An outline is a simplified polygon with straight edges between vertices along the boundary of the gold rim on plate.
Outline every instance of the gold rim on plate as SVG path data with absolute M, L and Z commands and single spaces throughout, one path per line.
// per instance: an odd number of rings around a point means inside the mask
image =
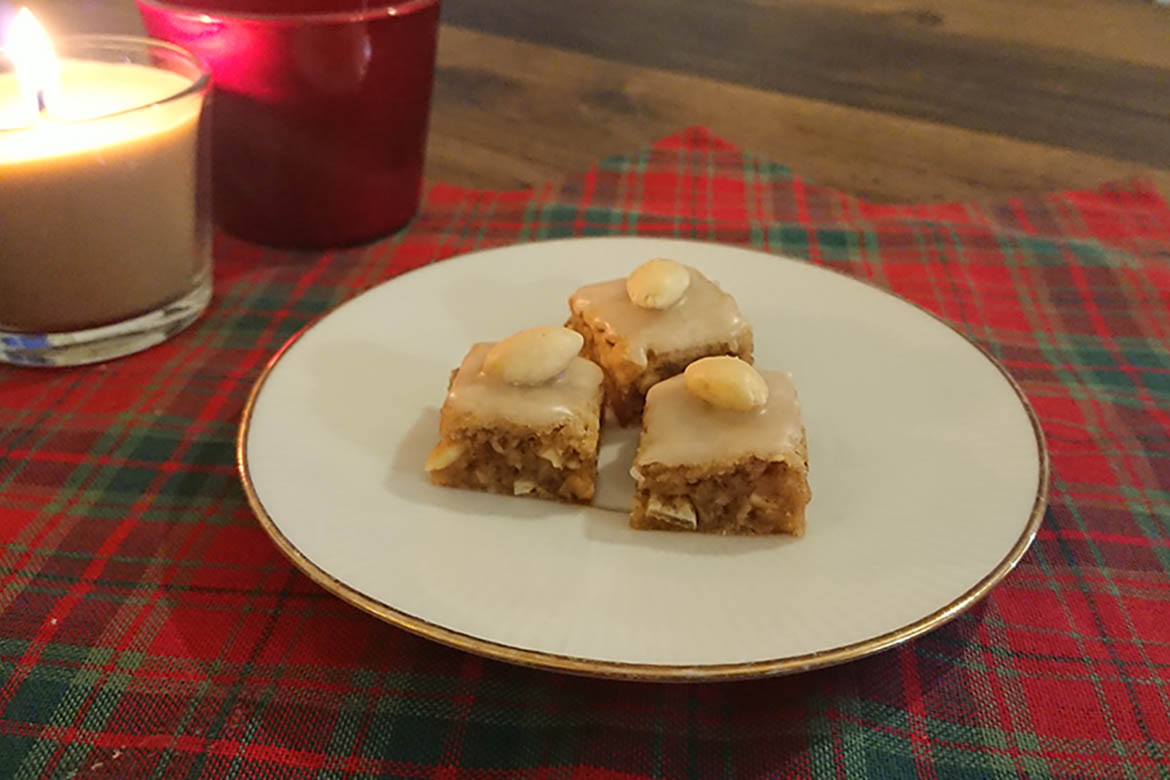
M 353 606 L 404 630 L 460 650 L 518 665 L 585 676 L 638 681 L 679 682 L 713 682 L 755 678 L 804 672 L 856 660 L 899 645 L 945 624 L 978 602 L 1015 567 L 1028 549 L 1039 528 L 1046 507 L 1049 481 L 1049 458 L 1043 433 L 1034 410 L 1014 378 L 987 349 L 928 309 L 867 282 L 831 268 L 815 267 L 844 277 L 922 311 L 963 338 L 997 369 L 1022 405 L 1031 424 L 1039 455 L 1039 479 L 1031 513 L 1022 533 L 1005 557 L 985 576 L 963 595 L 935 612 L 892 631 L 854 643 L 817 652 L 768 660 L 721 664 L 681 665 L 631 663 L 598 660 L 514 647 L 449 629 L 392 607 L 341 582 L 316 565 L 283 534 L 265 508 L 254 487 L 244 454 L 253 411 L 267 378 L 284 354 L 309 330 L 338 307 L 324 313 L 293 335 L 268 362 L 250 391 L 243 413 L 237 438 L 237 465 L 247 499 L 261 526 L 284 555 L 317 585 Z M 778 260 L 795 260 L 774 254 Z M 727 247 L 750 251 L 746 247 Z

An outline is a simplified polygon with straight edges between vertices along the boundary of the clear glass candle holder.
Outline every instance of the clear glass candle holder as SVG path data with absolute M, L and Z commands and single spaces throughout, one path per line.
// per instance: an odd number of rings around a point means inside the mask
M 203 107 L 210 77 L 200 62 L 180 47 L 152 39 L 112 36 L 78 36 L 55 43 L 61 86 L 43 112 L 30 117 L 22 109 L 14 68 L 0 54 L 0 361 L 22 365 L 63 366 L 97 362 L 137 352 L 165 340 L 196 320 L 212 297 L 208 154 Z

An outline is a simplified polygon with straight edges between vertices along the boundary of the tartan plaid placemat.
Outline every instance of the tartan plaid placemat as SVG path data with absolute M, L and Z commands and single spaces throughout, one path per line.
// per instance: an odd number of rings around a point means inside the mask
M 219 239 L 215 299 L 206 316 L 183 335 L 150 351 L 104 365 L 68 370 L 0 369 L 0 778 L 79 777 L 791 778 L 980 778 L 1021 777 L 1170 778 L 1170 207 L 1141 183 L 1019 199 L 996 205 L 876 206 L 818 186 L 694 128 L 559 183 L 519 192 L 484 192 L 434 185 L 410 230 L 369 247 L 318 254 L 278 253 Z M 234 435 L 246 394 L 265 361 L 298 329 L 336 304 L 397 273 L 476 248 L 558 237 L 613 233 L 678 236 L 753 246 L 846 271 L 923 304 L 990 349 L 1018 379 L 1042 420 L 1053 463 L 1050 508 L 1031 552 L 985 601 L 945 627 L 902 647 L 841 667 L 785 678 L 714 685 L 661 685 L 588 680 L 509 666 L 441 647 L 380 623 L 317 589 L 280 556 L 248 511 L 234 468 Z

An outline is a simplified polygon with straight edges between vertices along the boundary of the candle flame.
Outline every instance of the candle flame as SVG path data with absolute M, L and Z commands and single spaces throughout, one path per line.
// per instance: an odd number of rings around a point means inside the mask
M 59 87 L 59 77 L 57 60 L 51 43 L 44 29 L 27 8 L 21 8 L 9 26 L 7 33 L 6 50 L 13 63 L 20 91 L 30 110 L 34 115 L 45 115 L 54 104 Z

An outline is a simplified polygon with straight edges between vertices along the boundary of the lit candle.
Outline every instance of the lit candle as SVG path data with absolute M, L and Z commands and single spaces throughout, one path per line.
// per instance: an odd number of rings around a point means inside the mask
M 183 310 L 188 322 L 206 305 L 209 289 L 209 249 L 198 153 L 199 125 L 206 79 L 197 63 L 178 48 L 142 39 L 94 36 L 62 42 L 60 59 L 30 12 L 22 9 L 8 30 L 4 50 L 15 71 L 0 74 L 0 359 L 51 363 L 86 362 L 140 349 L 182 327 L 164 314 L 177 301 L 195 302 Z M 20 344 L 43 344 L 42 334 L 71 334 L 57 345 L 82 346 L 93 329 L 100 329 L 86 351 L 69 356 L 20 356 Z M 168 332 L 136 339 L 112 326 L 133 321 L 140 337 L 145 317 Z

